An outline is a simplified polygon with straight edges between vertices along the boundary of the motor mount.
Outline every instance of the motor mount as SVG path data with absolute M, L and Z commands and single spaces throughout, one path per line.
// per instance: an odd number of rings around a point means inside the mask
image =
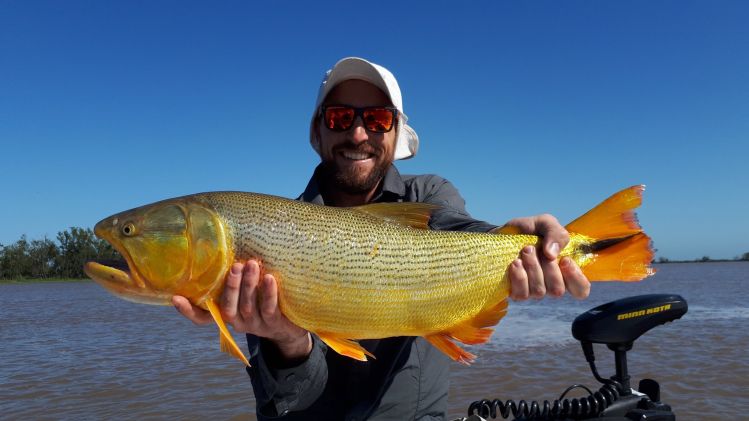
M 544 420 L 574 420 L 641 421 L 675 421 L 675 416 L 670 406 L 660 401 L 660 386 L 656 380 L 642 378 L 636 391 L 630 388 L 626 354 L 632 347 L 635 340 L 656 326 L 681 318 L 687 311 L 687 302 L 681 296 L 673 294 L 652 294 L 624 298 L 604 304 L 587 311 L 576 318 L 572 325 L 572 335 L 579 340 L 594 377 L 603 384 L 596 393 L 579 383 L 571 386 L 557 399 L 551 402 L 546 400 L 541 403 L 537 401 L 486 399 L 473 402 L 468 409 L 468 417 L 459 420 L 467 421 L 514 417 L 515 421 Z M 615 353 L 616 374 L 608 378 L 601 377 L 596 369 L 593 343 L 605 345 Z M 578 387 L 586 389 L 590 395 L 580 398 L 564 398 L 568 391 Z

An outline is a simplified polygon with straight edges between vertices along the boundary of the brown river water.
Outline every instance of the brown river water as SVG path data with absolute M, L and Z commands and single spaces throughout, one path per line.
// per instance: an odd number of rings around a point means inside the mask
M 173 419 L 254 420 L 254 401 L 249 380 L 241 364 L 219 352 L 215 327 L 197 327 L 179 316 L 173 308 L 139 305 L 116 299 L 92 282 L 0 284 L 0 419 Z M 450 418 L 463 416 L 470 402 L 483 398 L 554 400 L 572 383 L 582 383 L 595 390 L 600 386 L 591 375 L 578 343 L 570 335 L 570 323 L 579 314 L 602 303 L 629 296 L 654 293 L 677 293 L 689 302 L 689 312 L 680 320 L 655 328 L 636 341 L 628 359 L 633 385 L 646 376 L 660 381 L 662 400 L 673 407 L 678 419 L 749 419 L 749 357 L 748 300 L 749 262 L 656 265 L 658 274 L 640 283 L 596 283 L 589 298 L 583 302 L 565 298 L 510 304 L 509 313 L 499 325 L 490 343 L 470 349 L 480 357 L 468 368 L 455 363 L 450 377 Z M 595 348 L 599 372 L 606 378 L 614 373 L 612 353 L 602 346 Z

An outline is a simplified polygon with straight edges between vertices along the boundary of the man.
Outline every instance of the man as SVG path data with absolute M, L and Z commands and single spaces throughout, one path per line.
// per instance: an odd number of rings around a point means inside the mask
M 359 342 L 377 358 L 366 362 L 356 361 L 328 350 L 324 343 L 283 316 L 278 307 L 277 284 L 271 275 L 261 275 L 257 262 L 235 263 L 228 276 L 221 304 L 225 320 L 237 331 L 247 333 L 252 366 L 249 370 L 256 399 L 258 419 L 276 418 L 293 420 L 330 419 L 428 420 L 445 418 L 447 407 L 448 371 L 451 361 L 422 338 L 400 337 Z M 338 62 L 327 74 L 319 91 L 310 129 L 310 143 L 322 158 L 300 200 L 332 206 L 356 206 L 374 202 L 428 202 L 442 207 L 430 219 L 431 229 L 474 231 L 497 231 L 498 227 L 469 217 L 459 192 L 447 181 L 435 175 L 401 176 L 393 164 L 393 160 L 410 158 L 417 152 L 419 139 L 404 115 L 400 89 L 394 77 L 387 69 L 359 58 L 347 58 Z M 577 266 L 568 258 L 556 263 L 557 254 L 568 242 L 567 232 L 551 215 L 512 219 L 507 225 L 508 229 L 543 236 L 542 253 L 531 247 L 525 248 L 509 269 L 512 298 L 517 300 L 563 295 L 566 290 L 579 299 L 588 296 L 589 283 Z M 174 297 L 173 303 L 180 312 L 195 323 L 209 323 L 212 317 L 206 312 L 193 306 L 183 297 Z

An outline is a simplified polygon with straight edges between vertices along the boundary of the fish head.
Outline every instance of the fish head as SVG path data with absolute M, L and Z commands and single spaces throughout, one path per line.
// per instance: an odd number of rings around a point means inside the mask
M 230 252 L 223 224 L 217 214 L 207 205 L 189 197 L 168 200 L 137 208 L 110 216 L 97 223 L 94 229 L 96 235 L 110 243 L 125 259 L 127 268 L 95 262 L 87 262 L 84 268 L 86 274 L 112 293 L 126 300 L 150 304 L 170 304 L 172 295 L 183 295 L 195 303 L 200 303 L 217 289 L 230 265 L 231 259 L 227 257 Z

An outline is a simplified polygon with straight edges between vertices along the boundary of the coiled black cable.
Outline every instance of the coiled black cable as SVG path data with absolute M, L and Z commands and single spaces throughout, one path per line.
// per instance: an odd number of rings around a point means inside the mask
M 564 418 L 580 419 L 593 417 L 598 415 L 620 398 L 620 394 L 616 386 L 612 384 L 605 384 L 597 391 L 584 398 L 563 399 L 564 395 L 574 387 L 583 387 L 579 385 L 572 386 L 565 391 L 560 398 L 552 402 L 545 400 L 541 406 L 537 401 L 527 402 L 523 399 L 517 403 L 513 400 L 502 401 L 498 399 L 490 400 L 485 399 L 473 402 L 468 409 L 468 416 L 478 415 L 485 419 L 501 417 L 506 419 L 512 416 L 516 418 L 532 420 L 550 420 Z

